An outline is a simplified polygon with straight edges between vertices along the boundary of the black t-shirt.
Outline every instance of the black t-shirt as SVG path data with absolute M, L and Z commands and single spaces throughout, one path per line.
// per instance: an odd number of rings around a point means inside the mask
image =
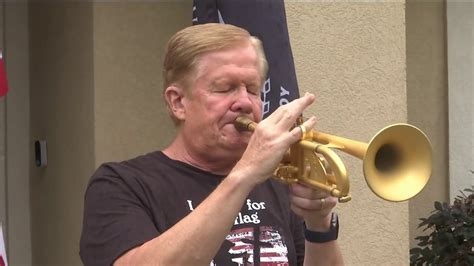
M 182 162 L 170 159 L 160 151 L 119 163 L 108 163 L 101 166 L 91 178 L 85 195 L 84 218 L 80 247 L 80 255 L 84 265 L 111 265 L 121 254 L 160 235 L 187 215 L 213 191 L 225 177 L 207 172 Z M 249 195 L 235 220 L 231 231 L 210 265 L 302 265 L 304 251 L 303 221 L 290 211 L 287 186 L 273 180 L 268 180 L 254 189 Z

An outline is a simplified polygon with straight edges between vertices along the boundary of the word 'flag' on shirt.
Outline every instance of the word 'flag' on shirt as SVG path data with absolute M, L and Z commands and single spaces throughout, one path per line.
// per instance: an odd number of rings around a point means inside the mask
M 299 94 L 292 52 L 289 38 L 284 0 L 273 0 L 269 1 L 255 0 L 235 1 L 237 0 L 194 0 L 193 7 L 193 24 L 218 23 L 231 24 L 246 29 L 252 35 L 257 37 L 262 41 L 269 68 L 267 78 L 262 87 L 262 102 L 263 118 L 269 115 L 280 106 L 299 98 Z
M 3 51 L 0 51 L 0 97 L 2 97 L 6 95 L 8 91 L 8 86 L 6 73 L 4 65 L 3 55 Z

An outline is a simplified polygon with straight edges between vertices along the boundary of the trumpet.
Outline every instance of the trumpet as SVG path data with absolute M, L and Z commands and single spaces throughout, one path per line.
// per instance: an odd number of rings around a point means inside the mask
M 302 136 L 300 140 L 290 146 L 289 150 L 280 163 L 274 173 L 274 177 L 287 184 L 298 182 L 310 187 L 327 191 L 333 196 L 338 198 L 339 202 L 346 202 L 351 200 L 350 191 L 350 183 L 347 170 L 343 162 L 337 154 L 334 149 L 347 153 L 362 160 L 363 166 L 363 173 L 367 184 L 374 194 L 387 201 L 399 202 L 407 200 L 417 195 L 426 185 L 431 175 L 432 169 L 432 149 L 428 137 L 419 129 L 413 125 L 402 123 L 390 125 L 382 129 L 367 143 L 344 138 L 312 130 L 307 131 L 303 125 L 303 119 L 299 118 L 295 125 L 302 130 Z M 245 117 L 239 116 L 233 123 L 238 130 L 252 132 L 257 128 L 257 123 Z

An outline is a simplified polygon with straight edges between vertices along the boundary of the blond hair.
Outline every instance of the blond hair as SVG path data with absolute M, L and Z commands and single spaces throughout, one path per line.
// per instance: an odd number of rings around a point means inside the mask
M 207 24 L 195 25 L 183 29 L 172 36 L 168 43 L 165 56 L 163 70 L 164 90 L 173 83 L 178 83 L 182 85 L 189 85 L 188 82 L 191 82 L 190 77 L 195 73 L 197 62 L 202 54 L 237 47 L 250 42 L 255 49 L 259 60 L 260 72 L 262 79 L 266 77 L 268 66 L 264 53 L 261 41 L 257 38 L 250 35 L 249 32 L 241 28 L 227 24 L 209 23 Z

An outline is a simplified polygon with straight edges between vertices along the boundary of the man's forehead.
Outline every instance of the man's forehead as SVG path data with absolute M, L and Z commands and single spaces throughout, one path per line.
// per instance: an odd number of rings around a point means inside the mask
M 259 71 L 259 63 L 257 55 L 255 51 L 253 53 L 247 50 L 249 48 L 242 48 L 238 49 L 234 49 L 221 51 L 217 51 L 204 54 L 197 59 L 197 69 L 201 71 L 198 72 L 204 72 L 214 70 L 214 68 L 220 69 L 223 68 L 230 71 L 232 70 L 237 71 L 236 69 L 251 71 Z
M 211 67 L 203 65 L 201 69 L 196 73 L 196 79 L 199 80 L 200 79 L 204 81 L 206 80 L 211 83 L 216 84 L 240 82 L 251 83 L 258 83 L 261 81 L 260 72 L 256 66 L 241 66 L 233 64 L 223 64 L 221 65 L 215 65 Z

